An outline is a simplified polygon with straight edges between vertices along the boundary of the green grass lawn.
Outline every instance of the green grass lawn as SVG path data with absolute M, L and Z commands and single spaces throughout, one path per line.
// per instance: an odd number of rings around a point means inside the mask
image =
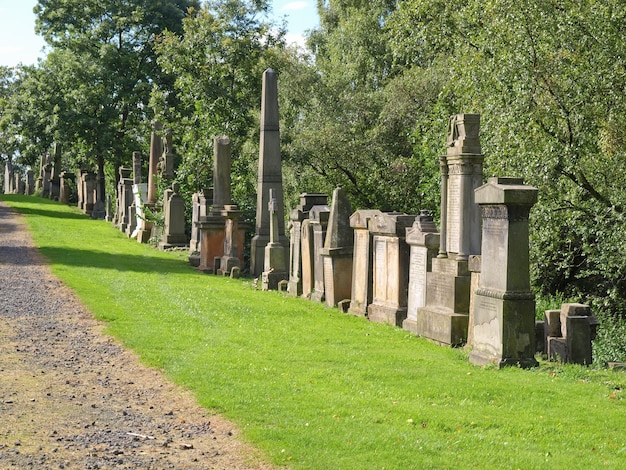
M 544 363 L 535 370 L 479 368 L 469 364 L 466 351 L 437 346 L 397 328 L 368 322 L 301 299 L 286 298 L 277 293 L 254 291 L 250 280 L 234 280 L 199 273 L 186 264 L 186 254 L 161 252 L 128 239 L 107 222 L 90 220 L 75 209 L 35 197 L 4 195 L 2 199 L 25 215 L 37 245 L 49 261 L 55 274 L 74 290 L 96 317 L 107 324 L 108 332 L 138 353 L 146 364 L 163 370 L 172 380 L 193 391 L 200 404 L 233 420 L 251 443 L 264 450 L 269 461 L 295 469 L 548 468 L 626 468 L 626 405 L 622 390 L 626 373 Z

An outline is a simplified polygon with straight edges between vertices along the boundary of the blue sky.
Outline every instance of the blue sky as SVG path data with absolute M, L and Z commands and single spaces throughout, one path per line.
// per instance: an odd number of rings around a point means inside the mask
M 35 17 L 32 11 L 38 1 L 32 0 L 0 0 L 0 65 L 14 66 L 21 62 L 28 65 L 36 63 L 38 57 L 42 57 L 43 40 L 35 34 L 34 29 Z M 288 32 L 287 39 L 288 43 L 294 43 L 303 44 L 303 35 L 306 30 L 314 28 L 318 25 L 318 18 L 315 0 L 273 0 L 273 18 L 278 19 L 286 18 L 288 25 Z

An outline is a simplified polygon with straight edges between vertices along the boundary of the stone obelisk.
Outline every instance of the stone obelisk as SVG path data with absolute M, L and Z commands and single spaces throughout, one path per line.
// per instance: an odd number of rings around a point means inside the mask
M 264 267 L 265 247 L 269 243 L 271 222 L 268 208 L 270 188 L 276 200 L 276 213 L 278 220 L 278 232 L 279 242 L 288 250 L 289 242 L 285 235 L 284 210 L 281 163 L 278 100 L 277 74 L 274 70 L 268 69 L 263 73 L 262 90 L 259 163 L 257 196 L 256 231 L 251 243 L 251 261 L 250 272 L 251 276 L 256 277 L 262 274 Z

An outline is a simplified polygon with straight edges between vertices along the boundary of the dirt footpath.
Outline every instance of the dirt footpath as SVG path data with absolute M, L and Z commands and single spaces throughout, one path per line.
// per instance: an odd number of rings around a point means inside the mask
M 239 433 L 230 422 L 199 407 L 190 394 L 167 381 L 160 373 L 142 366 L 134 355 L 122 349 L 116 341 L 102 333 L 102 328 L 77 300 L 73 293 L 54 277 L 33 245 L 22 219 L 0 201 L 0 468 L 71 469 L 268 469 L 273 467 L 263 463 L 255 450 L 238 439 Z

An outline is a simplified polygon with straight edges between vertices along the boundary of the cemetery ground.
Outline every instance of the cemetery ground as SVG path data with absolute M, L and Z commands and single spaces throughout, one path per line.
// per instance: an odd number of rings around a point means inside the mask
M 150 403 L 155 415 L 138 422 L 160 432 L 156 440 L 163 444 L 168 429 L 175 438 L 168 446 L 151 449 L 153 458 L 165 458 L 159 452 L 194 456 L 199 462 L 187 462 L 193 468 L 213 468 L 209 448 L 204 455 L 190 454 L 215 437 L 229 441 L 222 433 L 229 429 L 216 414 L 233 421 L 241 440 L 254 446 L 268 464 L 297 469 L 518 468 L 623 468 L 626 464 L 626 403 L 623 398 L 624 372 L 542 362 L 533 370 L 481 368 L 470 365 L 465 350 L 440 347 L 398 328 L 370 322 L 315 303 L 254 290 L 252 281 L 203 275 L 185 263 L 186 253 L 161 252 L 127 239 L 109 223 L 90 220 L 74 208 L 28 196 L 3 195 L 3 200 L 24 214 L 36 244 L 63 285 L 73 290 L 104 331 L 92 341 L 83 341 L 49 373 L 30 373 L 24 394 L 50 390 L 52 394 L 73 394 L 82 405 L 65 404 L 69 412 L 6 396 L 1 397 L 0 456 L 36 453 L 29 445 L 35 441 L 44 448 L 69 425 L 63 418 L 93 406 L 105 410 L 108 394 L 118 395 L 134 411 L 139 402 L 150 402 L 160 372 L 177 385 L 163 385 L 169 398 Z M 22 317 L 22 323 L 2 316 L 2 382 L 27 342 L 32 357 L 35 343 L 24 335 L 44 335 L 46 315 L 36 320 Z M 107 384 L 99 369 L 107 364 L 88 362 L 96 348 L 133 378 L 129 387 Z M 54 343 L 38 346 L 46 355 L 37 362 L 38 367 L 51 360 L 63 337 L 78 338 L 86 331 L 83 318 L 66 322 Z M 9 431 L 3 411 L 21 403 L 25 414 L 29 406 L 42 407 L 28 417 L 35 422 Z M 76 360 L 87 356 L 81 368 L 88 373 L 74 392 L 73 381 L 53 381 L 65 368 L 74 373 Z M 246 447 L 229 450 L 235 464 L 223 463 L 226 468 L 261 465 L 258 460 L 246 461 Z M 134 420 L 117 417 L 120 442 L 137 428 Z M 117 347 L 117 341 L 157 371 L 137 372 L 131 355 Z M 131 467 L 134 458 L 142 458 L 138 449 L 127 448 L 116 456 Z M 83 442 L 58 442 L 56 451 L 76 450 Z M 56 291 L 57 280 L 37 279 L 28 282 L 43 284 Z M 195 449 L 180 451 L 187 431 Z M 95 439 L 86 449 L 84 454 L 101 452 Z M 140 436 L 136 436 L 143 453 L 150 450 Z M 203 408 L 193 408 L 187 390 Z M 88 398 L 104 396 L 99 402 L 81 398 L 84 392 Z M 5 284 L 0 286 L 3 299 L 8 295 Z

